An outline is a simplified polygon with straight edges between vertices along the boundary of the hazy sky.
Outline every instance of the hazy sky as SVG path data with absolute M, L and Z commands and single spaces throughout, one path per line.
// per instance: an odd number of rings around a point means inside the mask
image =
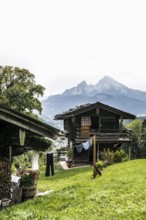
M 0 0 L 0 65 L 11 65 L 29 69 L 31 73 L 35 74 L 37 83 L 42 84 L 46 89 L 45 95 L 56 94 L 62 92 L 67 88 L 73 87 L 85 79 L 89 83 L 95 84 L 102 76 L 107 75 L 111 76 L 116 80 L 132 88 L 138 89 L 146 91 L 146 0 Z

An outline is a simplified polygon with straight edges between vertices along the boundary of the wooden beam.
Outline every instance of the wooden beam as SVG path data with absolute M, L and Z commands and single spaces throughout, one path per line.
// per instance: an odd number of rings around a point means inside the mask
M 93 151 L 93 176 L 95 179 L 96 167 L 96 136 L 94 133 L 94 138 Z
M 11 164 L 12 156 L 12 146 L 9 146 L 9 158 Z
M 131 146 L 129 146 L 129 160 L 131 160 Z
M 3 115 L 0 115 L 0 119 L 8 122 L 22 128 L 38 134 L 39 135 L 45 136 L 47 137 L 51 137 L 49 136 L 53 137 L 54 136 L 53 132 L 49 132 L 49 130 L 40 126 L 36 126 L 35 124 L 23 121 L 24 120 L 20 121 L 22 120 L 19 121 L 16 119 L 11 118 L 11 116 L 8 117 Z
M 99 159 L 99 143 L 98 141 L 97 150 L 97 162 Z

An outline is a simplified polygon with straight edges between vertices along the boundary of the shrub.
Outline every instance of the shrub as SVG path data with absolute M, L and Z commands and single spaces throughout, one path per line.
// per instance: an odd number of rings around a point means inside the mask
M 116 150 L 116 152 L 114 154 L 114 159 L 113 157 L 114 162 L 122 162 L 126 155 L 125 154 L 124 150 Z
M 124 158 L 123 157 L 123 162 L 126 161 L 130 160 L 129 159 L 128 155 L 126 154 Z
M 94 164 L 93 169 L 93 177 L 95 178 L 98 173 L 101 177 L 102 173 L 101 171 L 103 167 L 103 162 L 100 160 L 99 160 Z
M 116 152 L 108 150 L 110 149 L 105 150 L 104 148 L 104 152 L 103 150 L 102 155 L 104 162 L 103 166 L 105 167 L 113 163 L 114 162 L 119 162 L 126 161 L 128 160 L 128 156 L 125 152 L 124 150 L 116 150 Z
M 14 165 L 17 170 L 18 168 L 19 170 L 20 166 L 19 162 L 15 162 L 15 164 Z
M 67 151 L 67 156 L 68 160 L 71 160 L 72 158 L 72 151 L 69 147 Z
M 103 161 L 99 160 L 95 163 L 95 165 L 96 167 L 102 170 L 103 166 Z
M 107 161 L 104 161 L 103 166 L 104 168 L 112 164 L 110 163 L 112 162 Z
M 108 150 L 110 149 L 105 150 L 105 148 L 102 154 L 104 160 L 109 162 L 110 164 L 113 163 L 114 153 L 115 152 Z

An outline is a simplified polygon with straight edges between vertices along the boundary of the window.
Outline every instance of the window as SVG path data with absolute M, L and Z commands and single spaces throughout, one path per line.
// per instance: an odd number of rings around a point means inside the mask
M 89 116 L 84 116 L 86 117 L 82 117 L 81 120 L 81 126 L 84 126 L 91 125 L 91 120 Z

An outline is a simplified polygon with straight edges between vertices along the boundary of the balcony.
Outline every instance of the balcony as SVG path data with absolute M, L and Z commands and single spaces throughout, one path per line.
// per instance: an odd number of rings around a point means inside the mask
M 80 141 L 86 139 L 88 139 L 96 135 L 96 140 L 97 142 L 106 143 L 104 142 L 112 143 L 116 142 L 117 143 L 123 143 L 130 142 L 132 141 L 131 134 L 131 130 L 125 129 L 119 129 L 109 130 L 104 130 L 98 131 L 100 130 L 89 129 L 83 130 L 78 128 L 76 132 L 76 141 Z

